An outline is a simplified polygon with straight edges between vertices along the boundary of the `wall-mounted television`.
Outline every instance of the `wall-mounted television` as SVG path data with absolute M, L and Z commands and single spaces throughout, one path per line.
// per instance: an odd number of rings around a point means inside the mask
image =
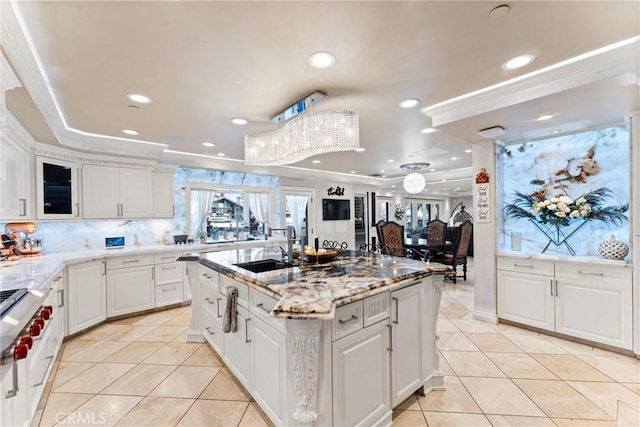
M 323 220 L 350 220 L 350 200 L 328 199 L 323 199 Z

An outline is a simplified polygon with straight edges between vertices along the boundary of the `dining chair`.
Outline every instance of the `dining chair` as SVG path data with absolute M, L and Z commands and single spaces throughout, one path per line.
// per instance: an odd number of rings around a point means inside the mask
M 441 255 L 445 248 L 446 242 L 446 236 L 447 224 L 439 219 L 431 220 L 427 225 L 427 243 L 431 246 L 442 245 L 443 251 L 439 251 L 430 255 L 435 256 Z
M 457 241 L 453 244 L 453 253 L 441 253 L 431 258 L 431 262 L 437 262 L 449 266 L 452 272 L 450 275 L 444 277 L 452 279 L 455 285 L 457 277 L 462 277 L 466 282 L 467 276 L 467 254 L 473 231 L 473 224 L 468 220 L 461 223 Z M 463 276 L 457 276 L 457 265 L 463 265 Z
M 407 252 L 404 246 L 404 226 L 398 224 L 394 222 L 387 222 L 382 224 L 376 224 L 380 245 L 383 254 L 406 257 Z

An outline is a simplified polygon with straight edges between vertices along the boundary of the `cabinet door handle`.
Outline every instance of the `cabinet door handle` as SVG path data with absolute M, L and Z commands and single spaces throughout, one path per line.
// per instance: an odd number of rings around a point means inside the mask
M 210 327 L 206 327 L 205 329 L 210 335 L 214 335 L 215 333 L 215 331 L 212 332 L 210 329 Z
M 124 259 L 123 264 L 133 263 L 137 263 L 140 262 L 140 259 L 136 259 L 132 260 L 125 260 Z
M 583 275 L 594 276 L 598 276 L 603 277 L 604 275 L 604 273 L 602 272 L 595 273 L 591 272 L 587 272 L 579 270 L 578 269 L 578 274 Z
M 178 267 L 174 265 L 175 266 L 167 267 L 161 267 L 162 270 L 174 270 Z
M 21 204 L 22 205 L 21 214 L 20 212 L 19 216 L 27 216 L 27 210 L 26 206 L 27 200 L 28 199 L 22 198 L 18 200 Z
M 514 263 L 513 265 L 514 267 L 529 268 L 534 268 L 534 265 L 524 264 L 520 264 Z
M 555 280 L 555 296 L 557 297 L 559 296 L 558 287 L 558 282 L 559 281 Z
M 349 319 L 343 320 L 345 319 L 339 319 L 338 322 L 339 324 L 343 325 L 351 321 L 359 319 L 358 318 L 356 315 L 352 315 Z
M 33 387 L 37 387 L 42 385 L 45 381 L 47 372 L 52 361 L 54 357 L 52 354 L 51 356 L 47 356 L 46 359 L 48 359 L 47 368 L 46 367 L 43 373 L 43 376 L 39 382 L 35 384 L 33 384 Z
M 393 331 L 393 327 L 391 324 L 387 324 L 387 326 L 389 329 L 389 347 L 386 349 L 390 352 L 393 352 L 393 341 L 392 337 Z
M 152 267 L 151 271 L 152 273 L 152 281 L 155 281 L 155 267 Z
M 213 304 L 210 297 L 206 297 L 206 298 L 203 299 L 210 304 Z
M 105 275 L 106 277 L 107 272 L 106 265 L 106 261 L 103 260 L 102 262 L 103 266 L 103 275 Z
M 554 286 L 553 279 L 550 279 L 550 290 L 551 288 L 550 295 L 553 296 L 554 296 Z
M 174 218 L 176 214 L 175 211 L 175 205 L 172 205 L 172 209 L 173 213 L 172 215 Z
M 13 361 L 12 372 L 12 389 L 8 390 L 6 396 L 5 394 L 5 398 L 12 398 L 16 396 L 18 391 L 19 391 L 19 385 L 18 381 L 19 379 L 17 361 Z
M 79 205 L 79 203 L 75 203 L 76 209 L 76 215 L 74 216 L 78 217 L 80 216 Z
M 217 318 L 221 318 L 223 316 L 220 313 L 220 304 L 219 304 L 222 299 L 223 298 L 217 298 L 216 302 L 217 308 Z
M 392 297 L 393 302 L 394 300 L 395 306 L 395 313 L 396 311 L 395 320 L 392 322 L 395 324 L 399 324 L 399 299 L 395 297 Z
M 267 313 L 270 313 L 270 310 L 266 309 L 263 304 L 264 303 L 260 303 L 256 304 L 256 307 L 262 310 Z
M 63 307 L 64 307 L 64 290 L 59 290 L 57 291 L 58 299 L 58 308 Z
M 245 320 L 245 343 L 249 343 L 252 341 L 249 337 L 249 321 L 252 319 L 248 318 L 246 319 Z

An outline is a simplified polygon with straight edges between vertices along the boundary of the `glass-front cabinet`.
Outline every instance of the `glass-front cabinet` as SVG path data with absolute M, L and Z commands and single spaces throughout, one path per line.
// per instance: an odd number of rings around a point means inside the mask
M 73 219 L 80 216 L 80 210 L 78 198 L 78 168 L 77 164 L 70 162 L 42 157 L 36 157 L 37 207 L 37 219 Z

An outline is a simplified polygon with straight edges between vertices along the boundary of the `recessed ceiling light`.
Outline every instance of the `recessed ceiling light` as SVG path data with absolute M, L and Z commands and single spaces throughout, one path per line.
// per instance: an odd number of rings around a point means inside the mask
M 459 158 L 457 157 L 452 157 L 449 159 L 453 160 L 457 160 Z
M 394 161 L 393 159 L 390 159 L 386 162 L 391 163 L 395 162 Z
M 145 104 L 151 103 L 152 99 L 151 98 L 141 94 L 130 93 L 125 96 L 129 99 L 129 100 L 135 102 Z
M 223 152 L 219 152 L 218 154 L 217 152 L 217 156 L 222 157 L 226 156 L 225 155 Z
M 396 188 L 396 185 L 393 185 L 390 187 L 395 188 Z
M 502 64 L 502 68 L 506 70 L 511 70 L 515 69 L 520 68 L 529 64 L 535 59 L 535 55 L 527 54 L 526 55 L 522 55 L 512 58 L 508 60 Z
M 492 18 L 496 19 L 500 18 L 504 16 L 509 12 L 510 8 L 510 6 L 506 4 L 502 4 L 502 5 L 497 6 L 490 11 L 489 16 Z
M 381 171 L 380 169 L 380 173 L 384 173 L 386 171 L 382 169 Z
M 471 153 L 472 151 L 472 149 L 467 149 L 463 151 L 466 153 Z
M 455 188 L 455 191 L 460 191 L 461 189 L 462 188 L 459 187 Z
M 555 117 L 557 115 L 553 114 L 545 114 L 547 115 L 542 115 L 536 118 L 537 121 L 544 121 L 549 120 Z
M 203 142 L 202 145 L 206 147 L 214 147 L 215 145 L 215 143 L 207 142 Z
M 139 135 L 140 133 L 140 131 L 132 129 L 123 129 L 122 132 L 128 135 Z
M 317 164 L 321 163 L 321 161 L 319 160 L 312 160 L 312 163 Z
M 556 130 L 558 129 L 554 130 L 550 133 L 555 134 L 556 134 L 560 132 L 560 130 Z
M 420 102 L 419 100 L 414 98 L 415 99 L 408 99 L 403 101 L 398 105 L 402 108 L 412 108 L 418 105 Z
M 437 131 L 437 129 L 433 128 L 424 128 L 426 129 L 422 129 L 421 132 L 422 133 L 424 134 L 433 133 Z
M 350 171 L 351 174 L 355 174 L 357 172 L 355 171 Z
M 444 182 L 448 181 L 445 179 L 440 180 L 443 182 Z
M 238 125 L 245 125 L 249 122 L 245 119 L 239 118 L 235 118 L 231 120 L 232 123 Z
M 434 168 L 428 170 L 431 172 L 435 172 L 437 170 Z
M 361 147 L 358 148 L 354 150 L 357 152 L 364 152 L 365 150 L 365 148 Z
M 314 53 L 309 57 L 308 62 L 313 68 L 320 69 L 327 69 L 331 67 L 335 64 L 335 56 L 329 52 L 324 51 L 320 51 Z

